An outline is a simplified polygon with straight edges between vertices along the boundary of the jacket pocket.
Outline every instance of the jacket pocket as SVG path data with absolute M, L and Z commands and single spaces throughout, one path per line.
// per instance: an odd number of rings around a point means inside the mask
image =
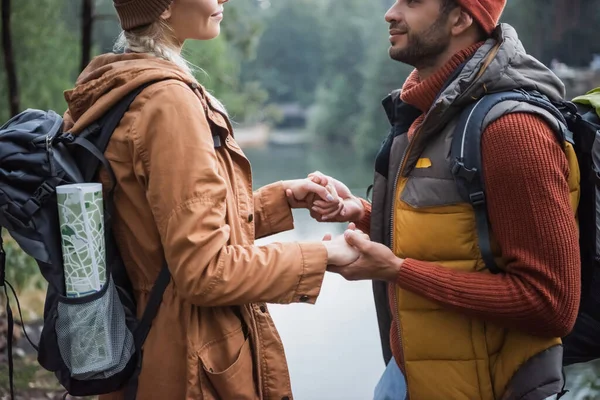
M 249 338 L 245 338 L 241 329 L 220 340 L 207 345 L 200 352 L 199 356 L 202 369 L 199 373 L 208 379 L 202 379 L 204 385 L 209 382 L 211 387 L 202 387 L 206 400 L 208 393 L 214 393 L 217 399 L 259 400 L 255 381 L 252 352 Z

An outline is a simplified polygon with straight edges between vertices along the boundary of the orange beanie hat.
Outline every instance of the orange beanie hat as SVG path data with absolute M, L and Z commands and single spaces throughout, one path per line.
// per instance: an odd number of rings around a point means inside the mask
M 485 32 L 489 34 L 495 29 L 506 4 L 506 0 L 457 0 L 457 3 L 467 12 L 471 15 L 476 22 L 478 22 Z

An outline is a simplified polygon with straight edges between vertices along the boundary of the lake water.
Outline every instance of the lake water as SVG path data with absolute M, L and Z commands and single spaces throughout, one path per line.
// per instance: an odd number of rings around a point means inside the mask
M 269 307 L 285 346 L 292 380 L 294 395 L 297 400 L 371 400 L 374 387 L 385 367 L 382 356 L 370 282 L 349 282 L 336 275 L 327 273 L 316 305 L 296 304 L 283 306 L 274 304 Z M 261 149 L 244 149 L 252 164 L 255 189 L 278 180 L 301 178 L 316 170 L 334 176 L 347 184 L 355 194 L 363 196 L 372 180 L 372 166 L 359 160 L 350 150 L 338 147 L 320 148 L 313 151 L 300 147 L 288 148 L 273 147 Z M 275 241 L 284 242 L 321 240 L 326 233 L 338 234 L 343 232 L 345 224 L 318 223 L 311 219 L 306 210 L 294 210 L 295 230 L 259 240 L 258 245 Z M 573 391 L 562 399 L 569 400 L 600 399 L 600 362 L 595 365 L 576 366 L 568 370 L 568 384 Z M 597 385 L 595 389 L 591 388 L 592 381 Z

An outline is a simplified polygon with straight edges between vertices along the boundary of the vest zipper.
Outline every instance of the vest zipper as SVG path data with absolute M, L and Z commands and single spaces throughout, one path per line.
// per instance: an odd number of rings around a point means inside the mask
M 405 167 L 406 160 L 421 130 L 420 128 L 424 125 L 427 120 L 427 115 L 426 115 L 420 126 L 416 131 L 412 139 L 404 152 L 398 169 L 396 175 L 394 183 L 392 208 L 390 224 L 390 246 L 393 252 L 394 240 L 394 229 L 395 205 L 397 193 L 396 194 L 398 180 L 402 173 Z M 409 387 L 404 358 L 404 354 L 402 340 L 402 329 L 399 316 L 399 310 L 396 284 L 390 284 L 392 292 L 392 296 L 394 303 L 394 310 L 393 317 L 396 323 L 400 348 L 401 360 L 396 360 L 399 364 L 399 366 L 404 375 L 406 386 L 406 399 L 409 400 Z M 461 159 L 464 155 L 464 151 L 466 134 L 466 128 L 463 132 L 461 150 Z
M 402 330 L 399 315 L 399 309 L 397 295 L 397 291 L 395 283 L 389 283 L 391 292 L 392 290 L 393 306 L 393 317 L 396 323 L 398 338 L 400 349 L 401 360 L 396 360 L 400 369 L 403 372 L 406 385 L 406 399 L 409 400 L 409 388 L 404 357 L 402 338 Z M 393 252 L 394 242 L 394 219 L 396 206 L 395 205 L 397 193 L 396 194 L 398 180 L 404 168 L 406 159 L 411 149 L 420 130 L 419 128 L 405 150 L 395 177 L 393 192 L 394 198 L 392 204 L 392 208 L 390 224 L 390 246 Z
M 419 127 L 416 131 L 412 139 L 404 152 L 398 169 L 396 174 L 394 183 L 392 209 L 390 223 L 390 247 L 393 252 L 394 238 L 394 229 L 395 205 L 397 193 L 396 194 L 398 180 L 404 168 L 407 157 L 410 152 L 417 137 L 421 131 L 422 126 L 426 123 L 429 111 L 425 116 Z M 394 302 L 394 310 L 393 317 L 396 322 L 400 348 L 401 360 L 395 360 L 400 363 L 398 364 L 404 375 L 406 386 L 406 399 L 409 400 L 409 388 L 404 358 L 404 354 L 402 344 L 402 330 L 399 315 L 399 310 L 396 285 L 394 284 L 389 284 L 391 288 Z M 464 158 L 464 152 L 466 133 L 466 129 L 462 133 L 461 158 Z M 465 92 L 466 92 L 472 88 L 475 82 L 473 82 Z M 469 116 L 469 120 L 474 109 L 478 106 L 476 105 Z M 481 98 L 478 103 L 482 100 Z

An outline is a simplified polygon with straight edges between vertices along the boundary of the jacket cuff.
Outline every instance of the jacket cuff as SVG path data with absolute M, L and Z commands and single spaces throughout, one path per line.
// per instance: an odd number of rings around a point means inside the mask
M 293 297 L 292 302 L 298 302 L 302 303 L 315 304 L 321 290 L 322 284 L 327 267 L 328 254 L 325 246 L 320 243 L 301 243 L 299 244 L 302 255 L 303 272 Z
M 259 189 L 259 193 L 261 205 L 260 211 L 263 215 L 264 221 L 267 225 L 267 232 L 265 236 L 271 235 L 290 230 L 294 228 L 294 224 L 293 215 L 286 196 L 283 182 L 281 181 L 263 187 Z

